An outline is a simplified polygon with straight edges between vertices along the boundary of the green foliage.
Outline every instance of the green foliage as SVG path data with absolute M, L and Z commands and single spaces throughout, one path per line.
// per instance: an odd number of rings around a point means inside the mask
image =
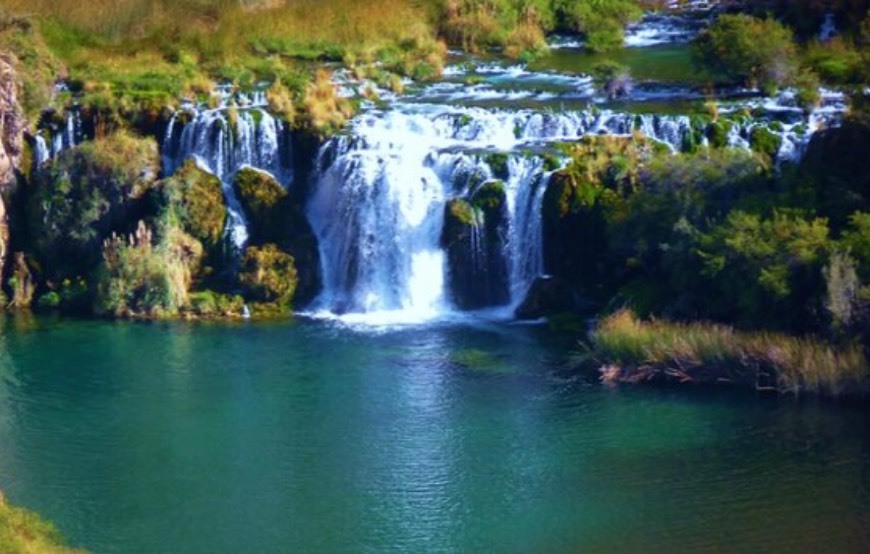
M 60 73 L 60 64 L 48 48 L 31 20 L 7 15 L 0 7 L 0 52 L 4 60 L 10 62 L 17 71 L 15 77 L 19 85 L 20 95 L 19 100 L 27 117 L 35 119 L 42 110 L 51 103 L 55 81 Z
M 799 214 L 777 211 L 769 218 L 740 211 L 732 211 L 725 220 L 700 239 L 698 253 L 702 260 L 705 274 L 709 276 L 722 298 L 728 298 L 731 306 L 718 306 L 725 314 L 739 307 L 739 312 L 730 314 L 745 321 L 777 321 L 783 326 L 794 320 L 808 319 L 806 311 L 813 309 L 806 299 L 821 297 L 821 269 L 831 248 L 828 224 L 825 218 L 808 218 Z
M 113 231 L 123 231 L 138 214 L 137 202 L 152 188 L 159 168 L 159 159 L 156 142 L 152 139 L 143 139 L 124 133 L 118 133 L 103 139 L 86 143 L 65 152 L 57 159 L 43 167 L 36 174 L 33 187 L 27 191 L 27 222 L 34 252 L 40 264 L 52 279 L 86 275 L 99 259 L 102 241 Z
M 268 244 L 261 247 L 254 246 L 247 249 L 243 258 L 239 275 L 239 279 L 244 291 L 245 298 L 258 302 L 271 303 L 281 308 L 289 308 L 297 285 L 297 274 L 293 257 L 286 253 L 273 244 Z
M 782 138 L 767 128 L 762 126 L 757 126 L 751 130 L 750 143 L 752 150 L 765 156 L 770 160 L 774 160 L 782 144 Z
M 509 177 L 508 166 L 509 154 L 501 152 L 496 152 L 486 155 L 485 160 L 491 170 L 494 177 L 498 179 L 504 180 Z
M 593 51 L 600 52 L 622 47 L 623 43 L 623 29 L 625 24 L 640 17 L 641 11 L 636 2 L 631 0 L 555 0 L 554 5 L 560 25 L 565 28 L 585 34 L 587 47 Z
M 173 209 L 183 229 L 203 244 L 206 249 L 214 251 L 222 245 L 227 213 L 220 181 L 217 177 L 202 170 L 192 161 L 187 161 L 174 175 L 160 183 L 169 208 Z
M 216 293 L 210 290 L 194 292 L 189 295 L 189 301 L 185 313 L 196 317 L 205 318 L 215 318 L 233 316 L 241 316 L 244 308 L 244 299 L 239 295 L 229 295 Z
M 796 49 L 791 31 L 773 19 L 761 19 L 741 14 L 720 16 L 711 26 L 699 35 L 694 44 L 694 54 L 696 63 L 714 75 L 753 87 L 760 87 L 768 93 L 793 82 L 797 72 Z
M 188 301 L 188 292 L 202 256 L 202 245 L 178 228 L 165 223 L 160 231 L 160 237 L 155 241 L 151 229 L 140 221 L 136 232 L 127 238 L 114 236 L 105 241 L 103 249 L 103 262 L 98 273 L 96 305 L 96 313 L 118 317 L 141 317 L 152 318 L 175 317 Z
M 866 53 L 862 54 L 862 50 L 838 37 L 824 43 L 814 42 L 807 45 L 803 53 L 803 61 L 826 82 L 834 84 L 859 84 L 866 81 L 870 76 L 870 72 L 867 68 L 868 59 Z

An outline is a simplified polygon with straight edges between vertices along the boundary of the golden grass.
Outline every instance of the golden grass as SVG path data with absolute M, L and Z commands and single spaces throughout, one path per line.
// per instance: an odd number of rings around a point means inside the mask
M 724 382 L 761 387 L 770 386 L 781 392 L 795 393 L 807 392 L 836 396 L 842 394 L 865 394 L 870 388 L 870 369 L 859 344 L 838 348 L 815 337 L 795 337 L 769 332 L 742 332 L 727 326 L 701 322 L 677 323 L 661 320 L 641 321 L 629 310 L 621 310 L 602 320 L 593 335 L 590 356 L 603 365 L 616 364 L 618 371 L 611 367 L 605 376 L 614 381 L 637 381 L 663 379 L 696 382 Z
M 27 510 L 11 506 L 6 502 L 0 492 L 0 552 L 7 554 L 83 554 L 83 551 L 75 550 L 63 546 L 61 537 L 53 525 L 43 520 L 36 514 Z

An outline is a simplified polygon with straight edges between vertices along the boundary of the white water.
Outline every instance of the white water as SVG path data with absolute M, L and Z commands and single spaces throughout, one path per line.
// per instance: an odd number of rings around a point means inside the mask
M 479 184 L 498 178 L 486 160 L 494 152 L 508 154 L 504 186 L 508 217 L 495 253 L 485 237 L 482 213 L 470 231 L 466 273 L 488 279 L 487 269 L 495 254 L 505 271 L 509 298 L 502 306 L 486 306 L 487 317 L 506 317 L 521 302 L 533 280 L 544 272 L 540 207 L 549 177 L 539 152 L 552 150 L 554 143 L 576 140 L 590 134 L 629 135 L 638 133 L 667 145 L 675 153 L 690 143 L 705 144 L 703 121 L 684 115 L 641 115 L 596 108 L 555 110 L 542 102 L 548 93 L 538 85 L 557 85 L 591 97 L 594 93 L 589 77 L 528 71 L 525 66 L 486 64 L 475 67 L 450 66 L 448 81 L 415 87 L 403 98 L 376 89 L 387 108 L 365 103 L 363 112 L 352 120 L 347 131 L 324 144 L 317 155 L 306 211 L 319 242 L 323 290 L 308 314 L 352 324 L 363 323 L 381 326 L 458 318 L 460 313 L 451 303 L 449 261 L 441 245 L 445 205 L 451 198 L 471 198 Z M 257 105 L 263 98 L 251 97 L 233 129 L 227 107 L 236 98 L 228 92 L 221 108 L 210 110 L 189 109 L 172 119 L 164 140 L 164 170 L 171 173 L 188 157 L 221 178 L 230 211 L 228 237 L 240 249 L 247 240 L 246 221 L 231 186 L 233 174 L 246 164 L 273 174 L 288 186 L 293 176 L 283 145 L 289 142 L 288 131 Z M 807 117 L 795 103 L 794 94 L 787 91 L 777 98 L 729 101 L 719 105 L 722 116 L 736 122 L 727 140 L 731 146 L 748 148 L 753 128 L 763 125 L 782 138 L 779 160 L 798 159 L 816 128 L 836 123 L 845 108 L 842 95 L 823 90 L 823 105 Z M 336 79 L 348 95 L 372 85 L 341 75 Z M 476 107 L 475 101 L 500 99 L 499 108 Z M 461 80 L 469 75 L 483 76 L 485 81 L 469 87 Z M 752 118 L 735 115 L 752 110 Z
M 169 123 L 163 143 L 164 173 L 171 174 L 187 160 L 192 158 L 200 168 L 213 174 L 220 179 L 228 210 L 226 236 L 237 252 L 241 252 L 247 243 L 249 236 L 246 217 L 233 188 L 233 177 L 242 167 L 251 167 L 267 172 L 286 185 L 292 180 L 292 169 L 282 154 L 282 146 L 289 139 L 284 125 L 262 108 L 238 110 L 233 118 L 230 111 L 224 108 L 201 110 L 189 106 L 184 110 L 174 115 Z M 245 103 L 263 102 L 262 98 L 256 95 Z

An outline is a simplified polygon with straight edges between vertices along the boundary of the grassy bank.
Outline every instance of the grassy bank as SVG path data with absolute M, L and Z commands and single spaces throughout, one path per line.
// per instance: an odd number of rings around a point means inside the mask
M 27 510 L 14 507 L 5 502 L 2 493 L 0 493 L 0 553 L 5 554 L 68 554 L 83 553 L 83 551 L 71 549 L 63 545 L 63 541 L 60 535 L 53 525 L 43 520 L 36 514 Z
M 793 394 L 809 393 L 833 396 L 850 395 L 865 395 L 870 389 L 870 367 L 860 347 L 853 345 L 837 347 L 813 336 L 801 338 L 766 332 L 742 332 L 726 326 L 704 323 L 677 323 L 660 320 L 641 321 L 631 311 L 622 310 L 600 321 L 592 336 L 591 346 L 581 357 L 586 361 L 591 360 L 601 366 L 602 381 L 614 383 L 669 382 L 687 382 L 703 384 L 729 384 Z

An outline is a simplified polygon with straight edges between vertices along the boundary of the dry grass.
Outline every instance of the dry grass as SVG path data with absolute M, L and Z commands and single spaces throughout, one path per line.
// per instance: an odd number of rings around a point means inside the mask
M 604 374 L 605 380 L 631 382 L 662 380 L 708 383 L 724 382 L 759 387 L 772 387 L 780 392 L 797 394 L 803 392 L 835 396 L 843 394 L 865 394 L 870 386 L 870 368 L 859 345 L 838 348 L 813 336 L 801 338 L 774 333 L 753 333 L 737 331 L 730 327 L 708 323 L 677 323 L 659 320 L 641 321 L 629 310 L 622 310 L 602 320 L 594 333 L 591 350 L 585 355 L 608 367 Z

